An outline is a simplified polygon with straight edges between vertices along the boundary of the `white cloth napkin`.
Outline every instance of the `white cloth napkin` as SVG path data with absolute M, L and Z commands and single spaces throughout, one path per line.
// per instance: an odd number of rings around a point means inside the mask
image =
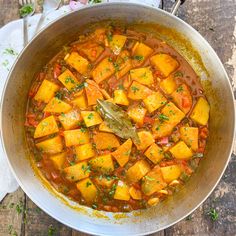
M 0 29 L 0 96 L 1 96 L 6 79 L 11 68 L 19 53 L 23 48 L 23 24 L 22 20 L 18 20 L 9 23 Z M 4 152 L 1 143 L 0 146 L 0 172 L 2 177 L 0 179 L 0 201 L 4 198 L 7 193 L 14 192 L 19 186 L 12 173 L 10 169 Z M 66 6 L 61 7 L 59 10 L 49 13 L 42 27 L 42 28 L 50 22 L 58 17 L 75 9 L 82 7 L 84 4 L 75 1 L 71 1 L 71 4 Z M 135 0 L 110 0 L 107 2 L 132 2 L 138 3 L 145 4 L 157 7 L 159 6 L 160 0 L 141 0 L 143 1 Z M 31 17 L 28 22 L 29 30 L 29 40 L 33 37 L 35 30 L 36 25 L 40 17 L 40 13 Z

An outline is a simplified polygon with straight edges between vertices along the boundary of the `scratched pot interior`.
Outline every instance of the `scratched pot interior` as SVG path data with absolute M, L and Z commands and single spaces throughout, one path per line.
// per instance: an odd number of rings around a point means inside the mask
M 232 95 L 229 83 L 223 67 L 211 48 L 193 29 L 181 21 L 160 10 L 128 3 L 124 4 L 115 3 L 108 5 L 99 5 L 71 13 L 55 22 L 37 36 L 28 46 L 21 55 L 13 69 L 6 88 L 2 108 L 2 133 L 8 158 L 14 172 L 22 188 L 33 201 L 53 217 L 62 222 L 76 229 L 94 234 L 119 235 L 124 234 L 129 235 L 150 233 L 167 227 L 184 217 L 200 204 L 214 187 L 225 168 L 230 153 L 234 130 L 234 112 Z M 208 142 L 206 155 L 200 166 L 189 182 L 177 193 L 157 206 L 149 209 L 127 214 L 98 213 L 90 209 L 78 205 L 55 195 L 46 182 L 33 171 L 29 159 L 29 154 L 24 135 L 24 119 L 28 90 L 35 74 L 60 50 L 62 46 L 76 39 L 76 37 L 91 26 L 93 22 L 100 22 L 109 19 L 121 19 L 124 23 L 135 25 L 145 31 L 155 33 L 160 37 L 162 37 L 186 58 L 201 78 L 206 94 L 211 106 L 210 121 L 210 136 Z

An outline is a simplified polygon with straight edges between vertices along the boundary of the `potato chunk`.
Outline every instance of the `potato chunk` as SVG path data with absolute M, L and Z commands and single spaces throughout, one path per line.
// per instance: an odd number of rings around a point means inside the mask
M 35 138 L 39 138 L 48 135 L 53 134 L 59 131 L 56 120 L 55 120 L 54 116 L 49 116 L 41 121 L 37 126 L 35 130 L 34 137 Z
M 76 156 L 78 161 L 82 161 L 88 159 L 92 157 L 96 154 L 91 143 L 86 143 L 88 144 L 79 145 L 81 146 L 76 146 L 75 149 Z
M 113 171 L 114 170 L 114 166 L 112 158 L 110 154 L 108 154 L 106 155 L 99 156 L 92 158 L 89 162 L 89 163 L 94 170 L 102 173 L 109 173 Z
M 92 77 L 96 82 L 98 84 L 104 80 L 108 79 L 111 76 L 115 73 L 115 69 L 114 65 L 112 61 L 108 56 L 101 61 L 93 71 L 92 73 Z
M 87 178 L 85 179 L 80 181 L 76 184 L 77 188 L 80 192 L 82 196 L 86 201 L 86 202 L 91 203 L 96 201 L 97 193 L 97 189 L 96 187 L 90 179 L 91 178 Z
M 122 90 L 115 90 L 114 93 L 114 103 L 121 105 L 127 106 L 129 105 L 129 101 L 126 94 L 124 90 L 120 89 Z
M 186 114 L 189 112 L 192 106 L 192 97 L 189 89 L 186 84 L 181 84 L 171 95 L 175 104 Z
M 160 148 L 157 144 L 153 143 L 146 151 L 145 153 L 144 153 L 147 158 L 151 160 L 154 164 L 156 164 L 161 161 L 164 157 L 164 153 L 162 149 L 163 148 Z
M 144 125 L 143 124 L 144 118 L 146 114 L 147 110 L 148 109 L 146 109 L 140 105 L 136 105 L 129 107 L 128 112 L 128 116 L 136 123 L 140 126 Z
M 190 116 L 190 118 L 201 125 L 206 125 L 208 121 L 209 117 L 210 106 L 209 105 L 207 101 L 207 100 L 202 97 L 200 97 L 197 102 Z
M 181 173 L 181 169 L 180 169 L 179 165 L 170 165 L 172 166 L 161 167 L 162 176 L 163 176 L 165 182 L 169 183 L 173 181 L 174 180 L 178 179 Z
M 113 132 L 107 125 L 105 121 L 103 122 L 99 125 L 99 131 L 108 132 L 109 133 L 113 133 Z
M 114 179 L 113 179 L 109 176 L 104 176 L 100 175 L 99 177 L 95 177 L 94 179 L 96 183 L 97 184 L 101 186 L 106 188 L 110 188 L 113 184 L 114 183 Z
M 153 93 L 153 91 L 147 87 L 135 81 L 133 81 L 129 89 L 128 94 L 128 98 L 132 99 L 133 100 L 141 100 L 145 99 L 145 98 Z
M 126 174 L 127 178 L 128 181 L 132 183 L 138 181 L 150 171 L 150 166 L 148 162 L 144 160 L 139 160 L 132 166 L 128 169 Z
M 144 68 L 140 68 L 131 70 L 130 71 L 131 80 L 134 80 L 144 85 L 152 85 L 154 81 L 152 72 L 150 68 L 151 67 L 142 67 Z
M 173 129 L 184 117 L 185 116 L 183 112 L 179 109 L 171 102 L 167 103 L 163 109 L 162 107 L 161 113 L 158 118 L 155 122 L 152 128 L 153 134 L 155 138 L 159 138 L 163 137 L 168 136 L 170 135 Z
M 68 64 L 76 70 L 81 74 L 85 74 L 87 72 L 88 68 L 88 64 L 89 64 L 88 60 L 81 56 L 76 52 L 72 52 L 70 55 L 66 55 L 65 60 L 67 64 Z
M 135 143 L 136 146 L 138 150 L 144 150 L 148 148 L 146 147 L 149 147 L 152 143 L 156 142 L 155 141 L 152 134 L 150 132 L 146 131 L 141 131 L 137 133 L 139 134 L 138 135 L 140 142 L 141 143 Z
M 121 52 L 116 61 L 116 63 L 118 66 L 118 70 L 116 72 L 116 78 L 119 79 L 129 72 L 132 67 L 132 63 L 130 58 L 130 54 L 129 51 L 125 50 Z
M 89 127 L 97 125 L 103 122 L 102 118 L 100 116 L 97 112 L 93 111 L 81 111 L 81 115 L 87 127 Z
M 129 158 L 131 151 L 132 145 L 132 141 L 133 140 L 129 139 L 127 141 L 123 143 L 120 147 L 116 148 L 118 149 L 112 153 L 112 155 L 116 160 L 119 164 L 119 165 L 123 167 L 129 160 Z
M 53 98 L 55 94 L 59 89 L 60 87 L 56 84 L 45 79 L 44 79 L 37 92 L 34 98 L 37 101 L 41 101 L 47 103 Z
M 91 62 L 93 62 L 101 55 L 104 50 L 104 48 L 100 45 L 96 43 L 92 43 L 91 42 L 81 45 L 80 49 L 79 50 L 80 53 L 85 55 Z
M 77 110 L 73 110 L 67 113 L 62 113 L 58 118 L 62 125 L 65 130 L 67 130 L 72 129 L 77 127 L 80 121 L 81 123 L 82 119 L 82 118 L 80 114 Z
M 128 187 L 123 181 L 119 180 L 117 186 L 116 185 L 116 190 L 114 195 L 114 199 L 126 201 L 129 201 L 130 199 L 129 189 Z
M 150 95 L 143 100 L 145 105 L 150 113 L 151 113 L 167 103 L 167 99 L 159 92 L 158 91 Z
M 153 51 L 154 50 L 145 44 L 140 42 L 137 42 L 132 49 L 132 63 L 134 67 L 137 67 L 142 65 L 151 54 Z
M 168 76 L 166 79 L 161 80 L 160 85 L 159 83 L 160 87 L 165 94 L 170 94 L 175 91 L 176 87 L 177 89 L 177 83 L 176 85 L 175 79 L 173 75 Z
M 86 98 L 84 93 L 82 93 L 82 94 L 71 101 L 73 105 L 81 109 L 82 110 L 87 108 L 88 106 Z
M 142 195 L 141 191 L 137 189 L 132 186 L 132 187 L 129 188 L 129 192 L 131 197 L 136 200 L 141 200 L 142 199 Z
M 60 76 L 59 74 L 58 80 L 70 91 L 78 85 L 79 85 L 79 83 L 77 79 L 69 69 L 66 69 Z
M 103 99 L 103 95 L 99 89 L 97 89 L 99 88 L 90 83 L 88 83 L 88 85 L 85 89 L 88 102 L 88 104 L 89 106 L 94 105 L 96 105 L 97 101 L 97 99 Z
M 173 57 L 168 54 L 166 54 L 160 53 L 155 55 L 150 58 L 150 61 L 153 66 L 162 73 L 163 76 L 166 77 L 170 75 L 173 72 L 179 67 L 179 65 L 178 61 L 173 58 Z
M 145 195 L 149 196 L 156 192 L 160 191 L 161 190 L 167 186 L 167 185 L 164 180 L 162 174 L 161 170 L 159 166 L 155 166 L 150 172 L 149 171 L 147 175 L 143 177 L 142 186 L 142 191 Z
M 93 138 L 96 145 L 96 147 L 98 150 L 111 149 L 117 147 L 121 146 L 120 145 L 118 138 L 113 134 L 109 133 L 101 132 L 97 132 L 99 133 L 95 134 Z
M 50 100 L 50 101 L 46 106 L 43 111 L 46 112 L 59 113 L 63 113 L 67 112 L 72 109 L 71 105 L 61 100 L 56 97 L 55 97 Z
M 66 152 L 64 152 L 62 153 L 56 154 L 52 156 L 50 156 L 50 160 L 52 161 L 56 169 L 60 170 L 62 169 L 66 159 Z
M 90 140 L 88 131 L 83 129 L 76 129 L 74 130 L 70 130 L 64 131 L 65 143 L 67 147 L 89 143 Z
M 62 140 L 60 136 L 56 136 L 56 137 L 49 139 L 46 140 L 38 143 L 36 145 L 37 148 L 43 152 L 50 154 L 54 154 L 62 152 L 63 149 L 63 145 Z
M 64 171 L 66 179 L 71 180 L 69 181 L 75 182 L 82 179 L 89 177 L 90 173 L 88 163 L 85 161 L 84 161 L 77 164 L 64 168 L 63 173 Z
M 191 150 L 183 141 L 180 141 L 172 147 L 169 149 L 171 150 L 169 150 L 176 159 L 189 159 L 191 158 L 193 154 Z
M 109 46 L 115 55 L 118 55 L 123 47 L 126 41 L 126 39 L 127 37 L 123 35 L 114 35 L 111 38 L 110 42 L 109 40 Z
M 199 132 L 197 127 L 181 127 L 180 130 L 180 136 L 183 141 L 194 151 L 197 151 L 198 149 L 198 132 Z

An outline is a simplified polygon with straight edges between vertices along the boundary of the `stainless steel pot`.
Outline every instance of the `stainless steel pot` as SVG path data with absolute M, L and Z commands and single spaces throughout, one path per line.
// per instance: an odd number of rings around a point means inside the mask
M 232 145 L 235 126 L 235 118 L 233 97 L 228 77 L 219 59 L 211 47 L 197 31 L 183 21 L 172 15 L 161 10 L 146 6 L 128 3 L 113 3 L 109 4 L 100 4 L 73 12 L 57 20 L 36 36 L 20 55 L 11 72 L 5 87 L 2 103 L 1 122 L 2 138 L 9 163 L 21 187 L 32 200 L 47 213 L 61 222 L 75 229 L 92 234 L 107 235 L 142 235 L 152 233 L 168 227 L 182 219 L 197 208 L 210 194 L 220 179 L 228 163 Z M 122 19 L 125 23 L 150 22 L 155 24 L 142 25 L 141 28 L 147 32 L 155 33 L 166 40 L 184 55 L 200 76 L 211 106 L 210 121 L 210 135 L 208 143 L 206 156 L 202 161 L 197 171 L 183 189 L 167 200 L 152 208 L 127 214 L 115 214 L 95 211 L 71 202 L 53 191 L 43 179 L 38 177 L 33 170 L 28 158 L 29 154 L 24 135 L 24 123 L 28 89 L 35 74 L 67 43 L 74 40 L 81 30 L 89 24 L 107 19 Z

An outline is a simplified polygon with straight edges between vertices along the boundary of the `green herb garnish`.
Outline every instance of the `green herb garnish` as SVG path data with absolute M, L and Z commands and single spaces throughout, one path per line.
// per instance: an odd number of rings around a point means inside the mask
M 136 55 L 132 58 L 138 61 L 140 61 L 144 60 L 144 57 L 140 55 Z
M 55 235 L 56 231 L 56 230 L 51 224 L 48 229 L 48 236 L 52 236 Z
M 208 214 L 213 222 L 214 221 L 218 220 L 219 216 L 218 211 L 217 213 L 216 209 L 212 208 L 207 212 L 207 216 Z
M 3 53 L 4 54 L 14 55 L 15 56 L 19 54 L 13 50 L 15 49 L 10 48 L 6 48 Z
M 162 114 L 161 113 L 158 117 L 161 122 L 165 121 L 169 121 L 169 117 L 165 116 L 167 115 Z
M 19 13 L 21 17 L 24 17 L 28 15 L 33 12 L 33 5 L 31 4 L 28 4 L 24 5 L 24 6 L 20 8 Z

